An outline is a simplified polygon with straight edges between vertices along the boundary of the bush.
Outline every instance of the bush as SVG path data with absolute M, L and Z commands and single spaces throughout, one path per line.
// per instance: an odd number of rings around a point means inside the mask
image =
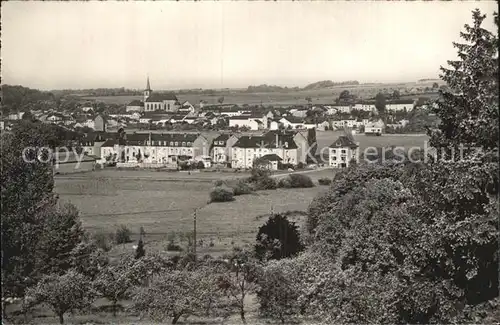
M 319 184 L 322 185 L 329 185 L 333 182 L 332 181 L 330 178 L 326 178 L 327 177 L 323 178 L 320 178 L 318 181 Z
M 97 247 L 101 249 L 106 252 L 112 249 L 112 241 L 113 237 L 112 234 L 107 233 L 103 232 L 96 232 L 92 237 L 93 240 Z
M 239 181 L 234 187 L 233 185 L 233 191 L 235 196 L 247 194 L 250 194 L 253 190 L 253 188 L 247 183 L 243 181 Z
M 289 176 L 292 188 L 307 188 L 314 187 L 314 183 L 313 182 L 309 176 L 302 174 L 290 174 Z
M 232 189 L 225 188 L 218 186 L 220 187 L 215 187 L 210 193 L 210 202 L 224 202 L 233 201 L 234 199 L 234 194 Z
M 205 165 L 203 161 L 199 161 L 196 165 L 197 169 L 204 169 L 205 167 Z
M 172 241 L 170 241 L 167 246 L 167 248 L 166 246 L 167 251 L 182 251 L 182 247 L 181 246 L 176 244 Z
M 216 180 L 214 183 L 215 186 L 217 187 L 221 186 L 226 185 L 224 181 L 222 180 Z
M 299 162 L 297 165 L 297 169 L 304 169 L 305 168 L 305 164 L 303 162 Z
M 278 184 L 277 184 L 279 188 L 291 188 L 291 181 L 289 177 L 284 177 L 286 178 L 281 178 L 278 182 Z
M 260 179 L 255 185 L 255 189 L 258 190 L 272 190 L 277 188 L 277 183 L 274 178 L 268 177 L 267 177 Z
M 290 222 L 284 214 L 275 214 L 270 216 L 267 222 L 259 228 L 258 234 L 256 240 L 255 251 L 256 255 L 260 260 L 265 259 L 280 259 L 294 256 L 304 249 L 304 247 L 301 241 L 297 226 L 292 222 Z
M 130 239 L 131 234 L 131 231 L 124 225 L 122 225 L 116 230 L 115 235 L 115 243 L 118 244 L 122 244 L 131 242 L 131 237 Z

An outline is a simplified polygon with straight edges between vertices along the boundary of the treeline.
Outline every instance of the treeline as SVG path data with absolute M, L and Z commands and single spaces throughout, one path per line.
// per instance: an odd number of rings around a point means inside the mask
M 330 80 L 325 80 L 309 84 L 303 88 L 297 87 L 283 87 L 274 85 L 270 85 L 264 84 L 256 86 L 248 86 L 245 92 L 251 93 L 268 92 L 280 92 L 293 91 L 308 90 L 321 89 L 328 88 L 336 86 L 342 86 L 359 85 L 359 81 L 354 81 L 334 82 Z
M 56 99 L 55 95 L 51 92 L 42 91 L 25 87 L 18 85 L 7 85 L 5 84 L 1 86 L 2 94 L 2 110 L 4 114 L 8 114 L 10 112 L 25 111 L 31 109 L 35 104 L 44 105 L 42 104 L 54 103 Z
M 130 96 L 143 95 L 143 90 L 129 89 L 122 87 L 120 88 L 107 88 L 85 89 L 73 89 L 53 90 L 52 92 L 59 95 L 64 96 L 70 95 L 85 96 L 94 96 L 98 97 L 109 96 Z

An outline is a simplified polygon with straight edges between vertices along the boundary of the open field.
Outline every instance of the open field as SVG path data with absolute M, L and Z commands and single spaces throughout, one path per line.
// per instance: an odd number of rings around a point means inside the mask
M 188 101 L 192 104 L 197 104 L 202 100 L 206 101 L 208 105 L 218 104 L 218 99 L 224 95 L 224 103 L 243 105 L 243 104 L 256 105 L 281 105 L 285 106 L 292 105 L 304 105 L 309 103 L 304 99 L 311 96 L 312 104 L 332 104 L 343 90 L 347 90 L 353 94 L 358 95 L 361 99 L 365 99 L 373 97 L 380 91 L 386 91 L 390 92 L 398 89 L 402 95 L 402 99 L 412 98 L 422 96 L 431 97 L 437 94 L 414 95 L 408 94 L 406 96 L 404 90 L 410 87 L 418 86 L 414 83 L 407 84 L 379 84 L 337 87 L 319 89 L 303 91 L 274 92 L 264 93 L 247 93 L 239 91 L 229 91 L 229 93 L 219 92 L 215 95 L 199 94 L 178 94 L 177 96 L 180 102 Z M 110 104 L 126 104 L 136 99 L 142 100 L 143 96 L 112 96 L 94 97 L 90 96 L 88 97 L 80 97 L 84 100 L 94 100 Z M 425 87 L 430 85 L 419 84 L 418 87 Z
M 146 249 L 157 251 L 165 251 L 167 236 L 173 232 L 185 234 L 193 230 L 193 211 L 198 207 L 197 218 L 198 239 L 202 239 L 204 243 L 199 249 L 200 253 L 219 254 L 231 250 L 233 245 L 240 246 L 253 243 L 258 228 L 265 220 L 263 216 L 271 212 L 306 211 L 309 204 L 316 194 L 326 188 L 318 186 L 310 189 L 280 189 L 272 191 L 259 191 L 250 195 L 239 196 L 232 202 L 208 204 L 209 192 L 215 179 L 232 179 L 246 175 L 233 176 L 229 173 L 213 173 L 205 172 L 182 177 L 180 173 L 166 173 L 162 176 L 160 172 L 134 171 L 128 172 L 106 171 L 56 178 L 56 191 L 59 195 L 61 202 L 69 202 L 77 206 L 81 213 L 82 222 L 85 228 L 92 232 L 100 232 L 113 233 L 119 225 L 126 225 L 134 234 L 133 240 L 137 240 L 139 229 L 142 225 L 146 233 Z M 333 176 L 333 170 L 317 172 L 319 176 L 314 177 L 315 172 L 309 174 L 314 179 L 328 175 Z M 115 248 L 117 255 L 133 247 L 133 243 Z M 209 247 L 211 241 L 214 245 Z

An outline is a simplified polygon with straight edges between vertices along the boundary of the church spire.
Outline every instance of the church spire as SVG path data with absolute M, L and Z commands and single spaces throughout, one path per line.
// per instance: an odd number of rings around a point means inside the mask
M 146 90 L 151 91 L 149 77 L 148 75 L 147 79 L 147 83 Z

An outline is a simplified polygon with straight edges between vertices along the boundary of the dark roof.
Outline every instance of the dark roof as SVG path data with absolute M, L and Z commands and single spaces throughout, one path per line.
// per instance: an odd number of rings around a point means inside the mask
M 226 145 L 227 140 L 229 139 L 231 135 L 229 134 L 222 134 L 213 139 L 213 146 L 218 147 L 225 147 Z M 223 141 L 223 145 L 217 143 L 221 141 Z
M 293 139 L 293 136 L 289 135 L 268 136 L 264 135 L 265 136 L 241 136 L 238 140 L 233 146 L 235 147 L 248 148 L 272 148 L 281 147 L 287 149 L 298 149 L 297 145 Z
M 292 116 L 288 116 L 286 117 L 282 117 L 284 118 L 291 123 L 296 123 L 296 124 L 300 123 L 304 123 L 303 120 L 303 118 L 296 117 Z
M 103 143 L 101 147 L 113 147 L 117 144 L 117 140 L 113 139 L 109 139 L 107 140 Z
M 339 137 L 335 142 L 330 145 L 330 148 L 338 148 L 343 147 L 356 148 L 359 146 L 352 141 L 346 136 L 339 136 Z
M 128 106 L 144 106 L 144 103 L 142 101 L 138 100 L 134 100 L 127 105 Z
M 282 161 L 282 158 L 280 157 L 276 154 L 268 154 L 261 157 L 262 160 L 273 161 Z
M 388 104 L 413 104 L 414 102 L 414 100 L 410 99 L 400 99 L 398 100 L 391 100 L 386 102 L 386 106 Z
M 161 102 L 165 100 L 173 100 L 177 101 L 178 100 L 175 94 L 171 93 L 163 93 L 165 94 L 157 93 L 153 93 L 147 98 L 146 102 Z

